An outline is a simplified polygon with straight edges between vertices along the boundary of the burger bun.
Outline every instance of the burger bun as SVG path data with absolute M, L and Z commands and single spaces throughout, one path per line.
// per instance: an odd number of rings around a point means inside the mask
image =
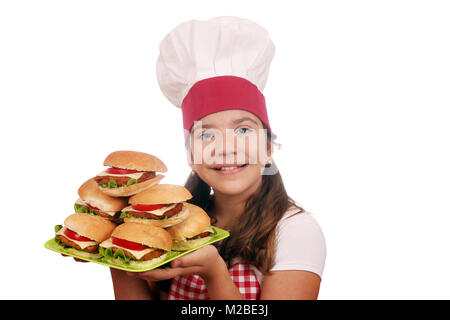
M 132 222 L 126 222 L 116 227 L 110 236 L 138 243 L 152 248 L 161 249 L 169 252 L 172 248 L 172 239 L 170 235 L 167 231 L 162 228 L 147 224 L 136 223 Z
M 119 211 L 123 209 L 127 204 L 127 198 L 109 196 L 106 193 L 99 189 L 98 184 L 93 177 L 82 184 L 78 190 L 78 194 L 82 200 L 87 202 L 94 207 L 98 208 L 102 211 Z
M 116 151 L 109 154 L 105 159 L 103 164 L 107 166 L 133 170 L 144 171 L 167 172 L 167 167 L 160 159 L 153 155 L 141 152 L 133 151 L 128 151 L 124 150 L 122 151 Z
M 183 202 L 188 200 L 192 198 L 192 194 L 184 187 L 179 185 L 169 184 L 157 184 L 150 188 L 133 196 L 129 200 L 130 205 L 143 204 L 149 205 L 152 204 L 169 204 Z
M 67 217 L 64 222 L 65 227 L 79 234 L 80 235 L 96 241 L 101 242 L 109 238 L 116 226 L 115 224 L 99 216 L 94 215 L 85 213 L 76 213 Z

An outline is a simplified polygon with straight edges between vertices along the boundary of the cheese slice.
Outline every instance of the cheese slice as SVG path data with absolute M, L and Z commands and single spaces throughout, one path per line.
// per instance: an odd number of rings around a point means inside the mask
M 100 211 L 107 214 L 112 217 L 117 213 L 114 211 L 106 211 L 102 210 L 98 204 L 89 203 L 90 205 L 94 207 L 99 208 L 99 212 Z M 88 206 L 88 202 L 80 198 L 79 198 L 75 203 L 82 206 Z
M 138 260 L 148 253 L 156 250 L 158 250 L 154 248 L 150 248 L 142 250 L 133 250 L 126 248 L 113 244 L 111 238 L 109 238 L 101 243 L 100 246 L 102 246 L 104 248 L 108 248 L 113 247 L 125 250 L 129 252 Z
M 134 209 L 132 206 L 125 207 L 125 208 L 121 210 L 125 212 L 127 211 L 146 212 L 159 216 L 161 216 L 167 211 L 173 208 L 178 204 L 176 203 L 163 207 L 162 208 L 151 211 L 142 211 Z
M 83 199 L 79 198 L 78 198 L 75 203 L 75 204 L 82 205 L 82 206 L 86 205 L 86 203 Z
M 82 249 L 83 249 L 89 246 L 97 245 L 99 243 L 95 241 L 77 241 L 70 238 L 65 235 L 64 232 L 67 228 L 66 227 L 62 227 L 57 233 L 56 231 L 56 235 L 61 235 L 65 237 L 69 240 L 77 244 Z
M 211 226 L 208 226 L 206 229 L 199 233 L 202 233 L 207 232 L 214 233 L 214 231 Z
M 108 173 L 106 170 L 96 175 L 99 176 L 110 176 L 123 177 L 127 177 L 138 180 L 145 172 L 132 173 L 126 174 L 114 174 Z

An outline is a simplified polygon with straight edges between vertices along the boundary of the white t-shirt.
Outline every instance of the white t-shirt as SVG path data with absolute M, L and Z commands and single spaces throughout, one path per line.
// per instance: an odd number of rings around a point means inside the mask
M 287 211 L 277 226 L 277 245 L 275 255 L 275 260 L 274 265 L 271 271 L 288 270 L 303 270 L 312 272 L 322 277 L 326 256 L 326 243 L 320 226 L 310 213 L 306 212 L 295 214 L 299 209 L 292 209 Z
M 294 208 L 287 211 L 277 225 L 277 234 L 274 265 L 271 271 L 292 270 L 300 270 L 312 272 L 322 277 L 326 256 L 326 243 L 320 226 L 310 213 L 306 212 L 294 214 L 300 210 Z M 251 269 L 254 271 L 260 285 L 262 285 L 263 275 L 257 268 L 251 265 Z

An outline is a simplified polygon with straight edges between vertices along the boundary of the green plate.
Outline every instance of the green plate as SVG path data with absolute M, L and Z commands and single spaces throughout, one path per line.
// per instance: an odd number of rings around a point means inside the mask
M 203 244 L 186 251 L 172 251 L 168 252 L 165 259 L 153 265 L 141 268 L 124 265 L 115 264 L 108 262 L 102 260 L 102 258 L 90 258 L 84 257 L 77 252 L 73 249 L 68 248 L 66 249 L 61 245 L 53 238 L 47 241 L 43 246 L 48 249 L 59 253 L 77 258 L 82 260 L 104 265 L 114 268 L 127 271 L 136 272 L 142 272 L 151 270 L 159 267 L 173 260 L 198 249 L 205 246 L 224 239 L 230 235 L 228 231 L 212 226 L 215 233 L 211 235 L 212 238 L 207 242 Z

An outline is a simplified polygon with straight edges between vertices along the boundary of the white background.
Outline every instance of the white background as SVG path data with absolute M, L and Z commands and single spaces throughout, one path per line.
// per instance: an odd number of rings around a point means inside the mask
M 164 182 L 183 184 L 190 171 L 184 153 L 181 113 L 166 100 L 159 89 L 155 73 L 159 42 L 176 24 L 193 19 L 206 19 L 222 15 L 241 16 L 261 24 L 269 31 L 277 49 L 265 91 L 271 125 L 282 147 L 275 156 L 289 194 L 314 215 L 322 227 L 327 241 L 328 254 L 319 299 L 448 299 L 450 284 L 450 203 L 449 139 L 450 135 L 450 7 L 447 1 L 160 1 L 110 1 L 1 1 L 0 20 L 1 196 L 2 200 L 0 298 L 49 299 L 113 299 L 113 293 L 108 268 L 91 263 L 81 264 L 43 248 L 43 243 L 53 236 L 53 226 L 71 214 L 79 185 L 104 169 L 102 161 L 109 152 L 124 149 L 144 151 L 159 156 L 170 168 Z

